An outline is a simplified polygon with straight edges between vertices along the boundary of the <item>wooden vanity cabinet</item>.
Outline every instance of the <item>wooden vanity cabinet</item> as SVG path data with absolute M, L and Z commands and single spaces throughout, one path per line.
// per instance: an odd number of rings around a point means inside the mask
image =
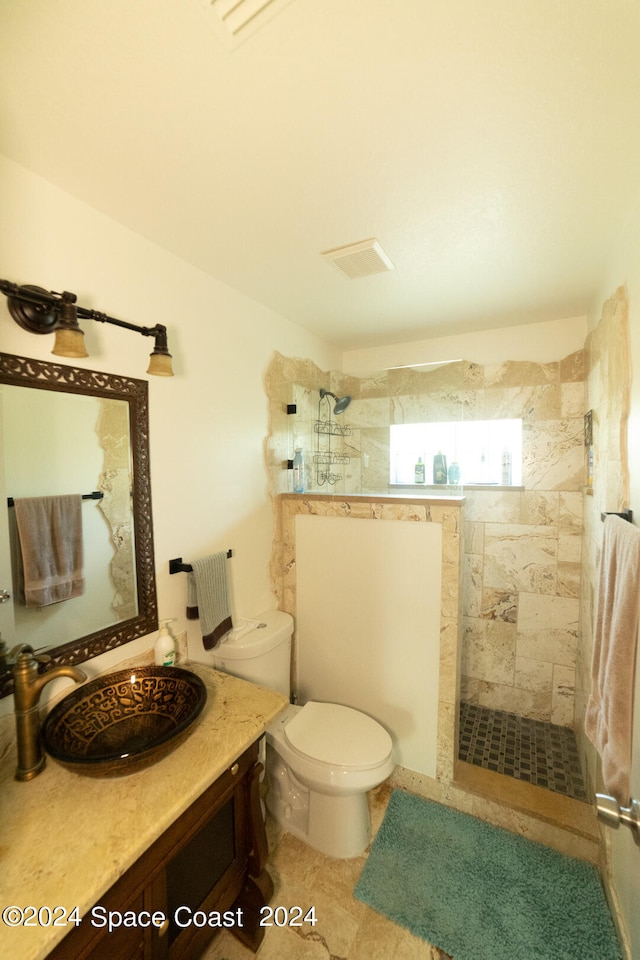
M 207 944 L 224 926 L 255 952 L 265 932 L 260 926 L 260 909 L 272 896 L 273 884 L 266 870 L 267 842 L 260 806 L 258 749 L 256 742 L 239 757 L 100 899 L 98 903 L 49 955 L 49 960 L 193 960 L 200 957 Z M 95 923 L 105 922 L 110 910 L 131 917 L 161 912 L 168 920 L 163 926 L 120 926 L 111 932 Z M 241 919 L 243 926 L 231 925 L 231 917 Z M 175 922 L 176 910 L 182 925 Z

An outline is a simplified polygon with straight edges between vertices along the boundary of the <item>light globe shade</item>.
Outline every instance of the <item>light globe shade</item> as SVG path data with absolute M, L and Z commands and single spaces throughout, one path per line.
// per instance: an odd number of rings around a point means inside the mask
M 84 343 L 84 333 L 79 329 L 61 328 L 55 331 L 55 338 L 52 353 L 57 356 L 72 358 L 85 358 L 89 356 Z
M 169 377 L 174 376 L 170 354 L 153 352 L 150 356 L 149 366 L 146 372 L 152 375 Z

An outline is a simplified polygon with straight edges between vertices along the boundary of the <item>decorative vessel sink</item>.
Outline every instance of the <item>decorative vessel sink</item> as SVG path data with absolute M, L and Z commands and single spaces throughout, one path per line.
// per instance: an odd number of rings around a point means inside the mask
M 206 687 L 200 678 L 188 670 L 177 667 L 148 666 L 123 670 L 99 677 L 72 690 L 48 714 L 42 726 L 43 744 L 48 754 L 67 769 L 86 776 L 105 777 L 121 776 L 136 772 L 160 760 L 178 746 L 190 733 L 206 702 Z

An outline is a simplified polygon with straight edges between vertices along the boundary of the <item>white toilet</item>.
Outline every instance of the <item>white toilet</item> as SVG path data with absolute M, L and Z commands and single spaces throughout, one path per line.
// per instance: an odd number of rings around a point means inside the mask
M 268 785 L 266 804 L 269 813 L 292 833 L 314 848 L 335 858 L 350 858 L 362 854 L 370 839 L 370 820 L 366 793 L 386 780 L 394 768 L 392 740 L 386 730 L 375 720 L 358 710 L 337 704 L 309 701 L 303 706 L 291 705 L 268 727 L 266 764 Z M 215 668 L 290 695 L 290 668 L 293 621 L 291 615 L 271 610 L 256 621 L 246 621 L 228 634 L 213 651 Z

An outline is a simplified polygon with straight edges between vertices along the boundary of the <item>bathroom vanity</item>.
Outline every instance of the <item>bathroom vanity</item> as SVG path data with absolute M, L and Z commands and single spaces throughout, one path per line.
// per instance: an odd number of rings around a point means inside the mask
M 260 811 L 258 741 L 268 724 L 287 704 L 285 696 L 205 667 L 188 665 L 206 683 L 208 698 L 201 719 L 189 738 L 159 763 L 129 777 L 99 780 L 72 774 L 49 759 L 42 774 L 26 784 L 14 781 L 15 747 L 8 722 L 0 729 L 2 816 L 0 820 L 0 909 L 16 905 L 8 920 L 18 925 L 0 924 L 0 956 L 18 956 L 23 960 L 55 960 L 159 958 L 197 958 L 215 934 L 226 927 L 254 951 L 261 941 L 260 910 L 274 890 L 265 866 L 267 853 L 264 825 Z

